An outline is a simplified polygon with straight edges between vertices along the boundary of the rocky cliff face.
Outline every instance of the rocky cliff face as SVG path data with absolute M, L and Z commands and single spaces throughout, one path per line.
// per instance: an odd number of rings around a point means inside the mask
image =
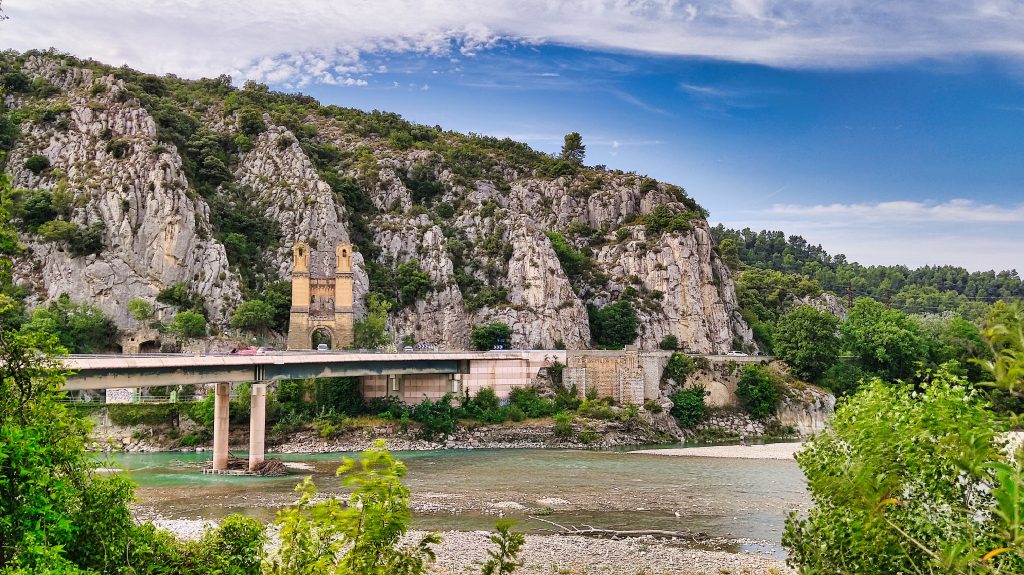
M 183 282 L 205 299 L 212 321 L 223 325 L 241 299 L 259 295 L 242 289 L 248 271 L 240 261 L 229 261 L 219 218 L 210 213 L 223 189 L 239 190 L 247 207 L 275 226 L 277 237 L 258 248 L 271 279 L 290 277 L 290 245 L 299 240 L 325 251 L 341 240 L 354 243 L 355 296 L 359 304 L 371 290 L 399 300 L 394 271 L 400 263 L 415 261 L 431 286 L 391 310 L 392 334 L 449 347 L 466 347 L 472 327 L 500 320 L 512 328 L 512 346 L 584 348 L 592 344 L 587 309 L 627 299 L 636 311 L 640 325 L 637 345 L 651 350 L 670 334 L 692 351 L 723 352 L 754 340 L 739 314 L 730 272 L 720 260 L 700 209 L 680 188 L 629 173 L 568 166 L 513 142 L 454 134 L 405 123 L 396 117 L 321 106 L 307 98 L 275 94 L 256 88 L 238 91 L 213 81 L 194 83 L 151 77 L 50 54 L 31 54 L 7 60 L 5 66 L 18 68 L 37 89 L 8 92 L 7 110 L 21 119 L 20 134 L 6 162 L 18 188 L 68 192 L 73 206 L 64 217 L 83 228 L 102 222 L 102 250 L 78 257 L 61 245 L 25 232 L 33 256 L 18 268 L 19 282 L 34 289 L 35 302 L 64 293 L 99 305 L 125 328 L 131 325 L 123 306 L 133 296 L 151 300 L 161 288 Z M 37 174 L 25 166 L 27 158 L 45 155 L 50 166 Z M 677 219 L 668 227 L 651 224 L 652 218 L 668 215 Z M 33 115 L 33 108 L 57 111 Z

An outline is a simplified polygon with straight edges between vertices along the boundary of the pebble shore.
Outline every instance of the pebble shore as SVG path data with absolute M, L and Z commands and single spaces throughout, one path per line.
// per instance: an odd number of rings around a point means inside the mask
M 706 575 L 778 575 L 794 573 L 783 561 L 766 552 L 748 552 L 736 553 L 692 548 L 651 537 L 639 537 L 614 540 L 575 536 L 529 534 L 519 557 L 524 564 L 516 571 L 517 575 Z M 433 547 L 438 559 L 430 566 L 429 573 L 439 575 L 466 575 L 479 573 L 481 565 L 488 559 L 487 550 L 497 547 L 489 539 L 491 533 L 486 531 L 441 531 L 442 543 Z M 184 539 L 197 539 L 216 523 L 206 520 L 163 519 L 159 517 L 144 518 Z M 402 543 L 413 544 L 427 533 L 419 531 L 410 531 Z M 268 547 L 271 551 L 278 544 L 276 536 L 272 533 Z

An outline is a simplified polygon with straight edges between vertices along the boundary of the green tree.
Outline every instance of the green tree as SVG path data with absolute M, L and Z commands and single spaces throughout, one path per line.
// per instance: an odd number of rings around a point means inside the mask
M 560 155 L 561 159 L 571 162 L 577 165 L 581 165 L 584 159 L 586 147 L 583 143 L 581 135 L 577 132 L 568 133 L 564 138 L 564 143 Z
M 484 564 L 481 571 L 481 575 L 511 575 L 517 567 L 521 566 L 522 562 L 517 560 L 518 554 L 525 543 L 525 535 L 511 531 L 514 521 L 507 519 L 497 520 L 496 527 L 497 533 L 490 536 L 490 540 L 498 546 L 497 550 L 487 550 L 489 558 Z
M 868 298 L 859 298 L 848 314 L 847 320 L 840 327 L 843 350 L 856 357 L 861 368 L 870 373 L 875 374 L 887 380 L 909 380 L 914 374 L 916 366 L 926 359 L 927 349 L 919 328 L 912 318 L 898 310 L 886 308 L 883 304 Z
M 684 428 L 691 428 L 703 421 L 706 415 L 705 397 L 709 394 L 703 386 L 695 386 L 686 388 L 679 388 L 668 397 L 673 403 L 670 413 L 676 418 L 680 426 Z
M 140 298 L 132 298 L 127 304 L 127 308 L 132 318 L 139 322 L 146 322 L 153 318 L 154 312 L 152 304 L 145 300 Z
M 750 364 L 744 367 L 739 380 L 736 393 L 746 411 L 755 419 L 766 420 L 773 416 L 781 398 L 780 382 L 775 374 L 765 366 Z
M 493 349 L 500 344 L 508 348 L 511 336 L 511 329 L 507 324 L 500 322 L 496 322 L 482 326 L 478 326 L 471 331 L 471 341 L 473 349 L 484 351 Z
M 191 311 L 183 311 L 176 314 L 169 328 L 171 332 L 180 337 L 185 338 L 195 338 L 207 336 L 207 322 L 205 317 L 198 313 Z
M 796 458 L 807 479 L 814 505 L 804 519 L 794 514 L 787 520 L 783 542 L 790 554 L 788 561 L 802 573 L 1024 573 L 1024 556 L 1020 544 L 1024 495 L 1020 464 L 1002 445 L 996 434 L 1005 427 L 986 406 L 980 394 L 959 377 L 940 370 L 921 390 L 897 383 L 875 380 L 850 399 L 843 401 L 826 429 L 814 436 Z
M 275 311 L 273 306 L 259 299 L 254 299 L 242 303 L 237 307 L 230 320 L 230 324 L 233 328 L 250 332 L 260 335 L 266 335 L 267 333 L 274 324 L 274 319 Z
M 781 317 L 775 326 L 772 340 L 774 353 L 788 364 L 796 376 L 805 381 L 817 382 L 836 360 L 839 353 L 840 341 L 838 333 L 839 320 L 833 314 L 808 306 L 798 306 Z
M 397 267 L 396 272 L 398 291 L 398 301 L 403 306 L 408 306 L 413 304 L 416 300 L 425 296 L 433 287 L 430 277 L 420 266 L 418 260 L 409 260 L 401 264 Z
M 367 297 L 368 312 L 365 318 L 356 320 L 354 327 L 354 334 L 353 347 L 357 349 L 375 349 L 387 345 L 390 340 L 387 334 L 386 327 L 389 312 L 392 304 L 381 294 L 374 292 Z
M 588 308 L 592 337 L 599 346 L 609 349 L 621 349 L 626 345 L 632 344 L 638 336 L 639 321 L 632 304 L 628 299 L 622 299 L 599 309 Z
M 114 323 L 100 309 L 90 305 L 74 303 L 67 294 L 63 294 L 46 306 L 37 308 L 32 312 L 29 321 L 20 328 L 25 332 L 46 333 L 56 335 L 61 345 L 72 353 L 94 353 L 110 350 L 116 343 L 118 331 Z
M 679 340 L 675 335 L 669 334 L 664 337 L 659 343 L 659 349 L 669 351 L 679 349 Z
M 295 490 L 301 495 L 296 505 L 279 512 L 277 522 L 280 527 L 281 543 L 278 554 L 269 562 L 267 572 L 273 575 L 289 575 L 296 573 L 319 575 L 346 573 L 365 575 L 421 574 L 435 557 L 429 545 L 441 542 L 436 533 L 425 536 L 413 547 L 398 547 L 399 541 L 408 529 L 411 518 L 409 507 L 409 490 L 402 481 L 406 474 L 405 464 L 395 460 L 385 448 L 383 439 L 378 441 L 358 459 L 345 458 L 337 473 L 344 488 L 350 491 L 347 504 L 334 497 L 314 502 L 317 498 L 317 489 L 308 476 Z

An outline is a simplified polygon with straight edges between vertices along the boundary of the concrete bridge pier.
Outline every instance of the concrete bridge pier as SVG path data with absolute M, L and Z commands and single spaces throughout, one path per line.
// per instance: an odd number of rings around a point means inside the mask
M 267 383 L 254 383 L 251 387 L 249 454 L 248 469 L 252 472 L 265 459 L 265 436 Z
M 215 387 L 214 418 L 213 463 L 213 471 L 226 471 L 228 464 L 228 458 L 230 399 L 231 383 L 218 383 Z

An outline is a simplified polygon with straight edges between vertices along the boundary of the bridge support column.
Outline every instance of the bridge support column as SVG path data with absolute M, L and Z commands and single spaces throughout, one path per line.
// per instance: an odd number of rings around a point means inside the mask
M 265 435 L 266 401 L 267 384 L 255 383 L 251 387 L 251 407 L 250 420 L 249 455 L 248 468 L 252 472 L 265 459 Z
M 218 383 L 215 387 L 213 459 L 213 470 L 222 471 L 227 469 L 228 461 L 229 417 L 231 383 Z

